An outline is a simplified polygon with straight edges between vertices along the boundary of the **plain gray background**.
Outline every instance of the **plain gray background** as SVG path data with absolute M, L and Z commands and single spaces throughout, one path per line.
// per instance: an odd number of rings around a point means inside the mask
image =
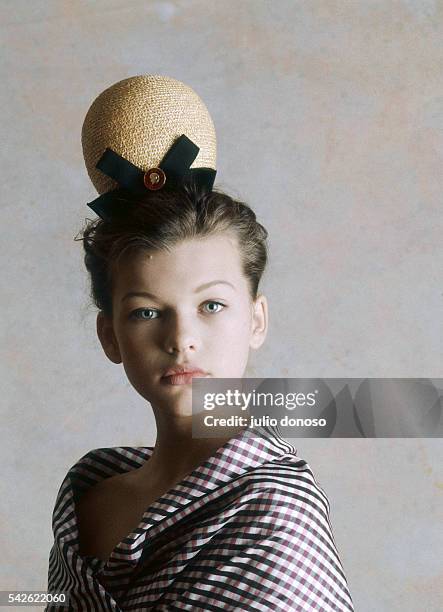
M 81 245 L 72 239 L 94 213 L 85 204 L 96 196 L 83 165 L 79 131 L 92 98 L 117 80 L 141 73 L 163 74 L 188 83 L 203 98 L 213 118 L 218 136 L 218 186 L 250 203 L 270 233 L 270 265 L 262 286 L 270 302 L 270 331 L 265 347 L 253 355 L 247 375 L 273 377 L 442 377 L 442 332 L 443 2 L 430 0 L 373 1 L 199 0 L 158 2 L 143 0 L 1 0 L 0 5 L 2 53 L 1 69 L 2 313 L 1 323 L 2 389 L 1 589 L 45 589 L 49 550 L 52 545 L 51 516 L 56 494 L 67 469 L 88 450 L 102 446 L 153 445 L 156 431 L 150 408 L 128 383 L 122 368 L 106 360 L 95 334 L 95 311 L 90 303 Z M 331 523 L 357 612 L 429 612 L 443 609 L 442 549 L 443 487 L 441 439 L 297 440 L 298 456 L 307 460 L 331 501 Z

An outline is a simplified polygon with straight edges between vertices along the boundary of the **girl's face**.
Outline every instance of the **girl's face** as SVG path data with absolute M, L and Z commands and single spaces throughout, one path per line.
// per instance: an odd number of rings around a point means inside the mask
M 242 378 L 246 367 L 250 348 L 259 348 L 265 339 L 268 321 L 266 297 L 260 295 L 255 301 L 251 300 L 248 283 L 242 272 L 239 249 L 235 238 L 226 232 L 210 237 L 183 241 L 170 251 L 143 252 L 123 258 L 113 275 L 113 315 L 112 320 L 99 313 L 97 320 L 97 331 L 106 354 L 115 363 L 123 363 L 128 379 L 136 390 L 154 406 L 163 406 L 190 413 L 191 376 L 166 376 L 167 371 L 175 366 L 203 369 L 201 376 L 217 378 Z

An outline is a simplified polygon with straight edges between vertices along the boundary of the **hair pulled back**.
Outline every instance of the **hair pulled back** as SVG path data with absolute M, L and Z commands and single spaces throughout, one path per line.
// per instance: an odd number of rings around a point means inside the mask
M 122 204 L 125 214 L 112 221 L 105 221 L 100 218 L 88 222 L 76 240 L 83 240 L 84 262 L 90 276 L 92 301 L 106 316 L 112 316 L 112 285 L 115 266 L 124 254 L 154 250 L 168 250 L 183 240 L 208 237 L 225 231 L 236 237 L 240 252 L 243 273 L 248 282 L 252 300 L 257 297 L 259 283 L 267 263 L 267 231 L 256 219 L 255 213 L 247 204 L 235 200 L 220 190 L 208 191 L 199 187 L 194 183 L 188 183 L 179 187 L 150 192 L 140 197 L 129 196 Z

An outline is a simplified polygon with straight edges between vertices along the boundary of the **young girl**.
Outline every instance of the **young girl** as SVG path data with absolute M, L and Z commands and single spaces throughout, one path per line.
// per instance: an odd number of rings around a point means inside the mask
M 329 501 L 307 465 L 277 431 L 263 428 L 259 436 L 246 427 L 232 437 L 193 438 L 192 433 L 192 378 L 242 378 L 246 368 L 250 349 L 258 349 L 265 339 L 268 322 L 267 300 L 257 289 L 267 261 L 266 232 L 249 207 L 212 188 L 215 171 L 215 139 L 211 120 L 201 100 L 184 84 L 162 77 L 147 76 L 130 78 L 109 88 L 94 102 L 84 123 L 83 140 L 88 172 L 102 195 L 90 205 L 101 218 L 86 225 L 82 237 L 97 315 L 97 333 L 106 356 L 114 363 L 121 363 L 133 388 L 152 405 L 158 431 L 154 447 L 118 447 L 93 449 L 72 466 L 60 487 L 53 514 L 54 543 L 49 558 L 48 591 L 68 591 L 71 610 L 340 610 L 354 610 L 329 523 Z M 48 605 L 47 610 L 66 608 Z

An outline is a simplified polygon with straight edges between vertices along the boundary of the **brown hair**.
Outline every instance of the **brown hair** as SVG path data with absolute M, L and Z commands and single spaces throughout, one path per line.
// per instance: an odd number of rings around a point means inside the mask
M 91 297 L 94 303 L 105 315 L 112 316 L 112 276 L 115 265 L 123 255 L 130 251 L 134 253 L 146 250 L 169 250 L 176 244 L 184 240 L 208 236 L 227 231 L 236 236 L 240 250 L 243 273 L 248 281 L 252 300 L 257 297 L 259 283 L 267 263 L 267 231 L 256 219 L 256 215 L 247 204 L 237 201 L 219 190 L 208 191 L 198 187 L 195 183 L 188 183 L 178 188 L 147 193 L 145 197 L 130 197 L 121 203 L 125 208 L 124 215 L 112 221 L 105 221 L 100 218 L 88 222 L 82 231 L 82 235 L 74 240 L 83 240 L 85 265 L 90 275 L 91 285 Z

